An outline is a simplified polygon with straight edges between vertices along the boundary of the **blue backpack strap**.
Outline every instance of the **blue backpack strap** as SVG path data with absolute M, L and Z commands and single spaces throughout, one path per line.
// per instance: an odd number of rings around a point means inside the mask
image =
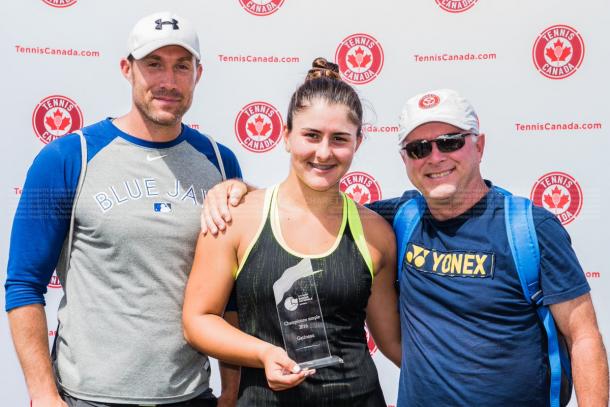
M 533 218 L 531 201 L 525 198 L 512 196 L 509 192 L 500 188 L 493 187 L 504 196 L 505 210 L 505 224 L 509 243 L 519 278 L 526 301 L 536 307 L 538 315 L 546 331 L 548 346 L 549 367 L 551 371 L 549 397 L 549 403 L 551 407 L 560 407 L 562 365 L 569 378 L 571 376 L 569 362 L 567 355 L 559 346 L 559 338 L 552 315 L 548 306 L 542 305 L 543 295 L 540 285 L 540 253 Z
M 397 280 L 400 281 L 400 275 L 402 271 L 402 266 L 408 242 L 415 228 L 421 219 L 425 210 L 425 201 L 421 195 L 417 195 L 417 196 L 407 201 L 400 206 L 394 218 L 393 227 L 396 236 L 398 249 L 397 266 Z

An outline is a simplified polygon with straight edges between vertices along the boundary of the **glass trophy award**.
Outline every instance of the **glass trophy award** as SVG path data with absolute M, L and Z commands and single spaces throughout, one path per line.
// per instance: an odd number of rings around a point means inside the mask
M 273 290 L 286 352 L 301 368 L 313 369 L 343 363 L 341 358 L 330 354 L 329 345 L 314 276 L 318 271 L 313 271 L 310 259 L 305 258 L 296 265 L 285 270 L 281 277 L 273 285 Z

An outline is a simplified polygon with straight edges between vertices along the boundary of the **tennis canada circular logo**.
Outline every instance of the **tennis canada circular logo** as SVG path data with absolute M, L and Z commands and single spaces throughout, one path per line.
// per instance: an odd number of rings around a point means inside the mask
M 35 107 L 32 117 L 32 124 L 36 135 L 43 143 L 47 144 L 52 141 L 82 127 L 83 123 L 83 116 L 81 111 L 74 101 L 64 96 L 58 95 L 54 95 L 45 98 Z
M 78 1 L 76 0 L 43 0 L 44 3 L 53 7 L 60 8 L 64 8 L 69 7 L 73 5 Z
M 283 120 L 278 110 L 270 104 L 258 101 L 249 104 L 242 108 L 238 114 L 235 123 L 235 132 L 238 140 L 243 147 L 250 151 L 257 153 L 262 153 L 273 149 L 277 144 L 281 137 L 281 131 L 283 127 Z
M 60 281 L 55 271 L 54 271 L 52 276 L 48 284 L 48 287 L 50 288 L 59 289 L 57 288 L 62 288 Z
M 426 94 L 419 100 L 418 104 L 421 109 L 425 109 L 432 108 L 438 105 L 440 101 L 440 97 L 434 94 Z
M 365 84 L 372 81 L 380 74 L 384 61 L 384 57 L 383 50 L 379 42 L 374 38 L 367 34 L 358 33 L 349 36 L 343 40 L 337 48 L 335 56 L 335 60 L 339 67 L 341 73 L 344 80 L 353 84 Z
M 274 13 L 281 7 L 285 0 L 239 0 L 241 5 L 247 12 L 256 16 L 266 16 Z
M 367 173 L 361 172 L 352 172 L 345 175 L 340 182 L 340 188 L 349 198 L 362 205 L 376 201 L 381 199 L 381 188 L 375 179 Z
M 552 79 L 563 79 L 573 74 L 580 66 L 584 60 L 585 47 L 583 39 L 579 33 L 573 28 L 565 25 L 554 25 L 544 30 L 537 38 L 534 44 L 532 53 L 534 63 L 539 72 L 546 77 Z
M 435 0 L 438 6 L 442 9 L 448 12 L 454 13 L 458 13 L 463 12 L 470 9 L 476 4 L 478 0 Z
M 540 177 L 536 182 L 532 189 L 530 198 L 535 205 L 544 207 L 555 215 L 563 225 L 570 223 L 577 217 L 582 207 L 583 201 L 583 194 L 580 186 L 574 178 L 566 173 L 558 172 L 551 172 Z

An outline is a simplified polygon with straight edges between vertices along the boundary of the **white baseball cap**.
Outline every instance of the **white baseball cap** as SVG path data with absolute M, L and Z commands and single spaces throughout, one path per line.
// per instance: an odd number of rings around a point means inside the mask
M 447 89 L 439 89 L 419 94 L 409 99 L 404 106 L 401 112 L 399 123 L 398 142 L 402 143 L 405 138 L 416 128 L 421 125 L 431 122 L 440 122 L 449 124 L 474 134 L 479 134 L 479 121 L 473 106 L 464 98 L 458 94 L 455 90 Z
M 198 36 L 196 31 L 189 21 L 171 12 L 158 12 L 147 16 L 139 20 L 134 26 L 129 36 L 127 50 L 127 54 L 132 56 L 136 59 L 140 59 L 159 48 L 170 45 L 177 45 L 184 48 L 194 55 L 197 60 L 200 60 L 199 41 Z

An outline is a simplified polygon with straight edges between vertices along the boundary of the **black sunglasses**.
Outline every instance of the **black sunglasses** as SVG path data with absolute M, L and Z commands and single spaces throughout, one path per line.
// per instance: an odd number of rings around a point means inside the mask
M 451 134 L 443 134 L 432 140 L 419 140 L 408 143 L 401 148 L 401 152 L 404 151 L 410 158 L 417 159 L 421 159 L 426 157 L 432 153 L 432 143 L 436 143 L 437 147 L 441 153 L 450 153 L 459 150 L 465 145 L 465 138 L 468 136 L 473 135 L 473 133 L 453 133 Z

